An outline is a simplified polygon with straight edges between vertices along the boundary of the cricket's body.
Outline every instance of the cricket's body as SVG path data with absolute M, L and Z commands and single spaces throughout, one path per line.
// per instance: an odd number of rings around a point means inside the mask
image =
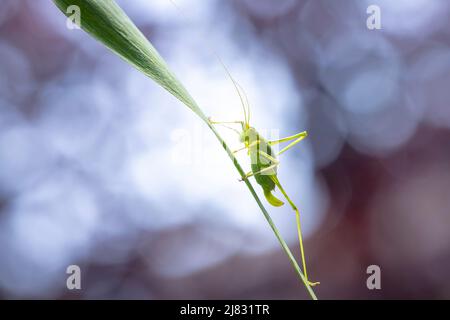
M 259 135 L 259 143 L 253 146 L 249 147 L 249 153 L 251 161 L 251 168 L 255 178 L 256 182 L 262 187 L 264 191 L 270 192 L 275 189 L 275 184 L 271 178 L 271 176 L 276 176 L 277 172 L 277 169 L 273 160 L 267 158 L 262 156 L 258 151 L 264 151 L 270 156 L 276 159 L 269 144 Z M 266 171 L 259 173 L 262 169 L 266 169 Z
M 268 141 L 262 136 L 252 127 L 250 127 L 241 133 L 241 141 L 244 143 L 250 157 L 251 163 L 251 169 L 257 183 L 262 187 L 265 196 L 269 203 L 275 206 L 279 206 L 283 205 L 283 202 L 276 198 L 272 193 L 276 186 L 277 177 L 277 169 L 278 161 Z

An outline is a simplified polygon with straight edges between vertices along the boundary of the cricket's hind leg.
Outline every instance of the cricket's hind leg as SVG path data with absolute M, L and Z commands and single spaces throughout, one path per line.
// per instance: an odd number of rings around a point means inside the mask
M 276 176 L 272 176 L 271 178 L 280 190 L 295 212 L 296 214 L 297 229 L 299 241 L 302 264 L 305 277 L 309 284 L 309 285 L 314 286 L 320 284 L 320 282 L 313 282 L 309 281 L 307 272 L 306 263 L 303 245 L 302 235 L 299 211 L 295 204 L 294 204 L 285 191 L 282 187 L 277 177 Z

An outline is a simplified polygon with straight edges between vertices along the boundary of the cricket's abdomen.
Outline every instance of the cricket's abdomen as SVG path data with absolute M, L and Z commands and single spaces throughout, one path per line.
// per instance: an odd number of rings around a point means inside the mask
M 272 192 L 275 188 L 277 179 L 276 156 L 273 152 L 268 142 L 262 137 L 259 134 L 255 129 L 251 128 L 246 132 L 245 137 L 248 139 L 247 142 L 249 146 L 249 153 L 251 160 L 251 167 L 256 181 L 263 189 L 265 197 L 270 204 L 277 207 L 283 205 L 283 202 L 274 196 Z
M 255 174 L 255 179 L 258 184 L 261 185 L 264 190 L 271 191 L 275 189 L 275 184 L 270 177 L 271 174 L 266 173 L 268 172 L 264 172 L 261 174 Z M 253 172 L 257 172 L 258 170 L 256 165 L 252 165 L 252 170 Z M 271 175 L 277 175 L 275 174 L 277 173 L 273 174 Z
M 271 157 L 275 158 L 271 147 L 265 140 L 260 138 L 260 143 L 254 146 L 250 147 L 251 169 L 254 174 L 256 182 L 266 191 L 271 191 L 275 189 L 275 184 L 270 176 L 277 175 L 276 166 L 263 172 L 259 173 L 258 172 L 274 165 L 274 162 L 263 155 L 267 154 Z

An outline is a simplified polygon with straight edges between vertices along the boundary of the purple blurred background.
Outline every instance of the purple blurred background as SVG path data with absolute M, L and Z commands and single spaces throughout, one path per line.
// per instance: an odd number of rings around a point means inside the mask
M 217 119 L 234 120 L 242 118 L 239 101 L 229 79 L 212 51 L 216 51 L 248 94 L 252 110 L 252 125 L 264 132 L 287 136 L 308 129 L 310 136 L 280 159 L 279 178 L 301 209 L 310 279 L 323 283 L 315 289 L 319 298 L 336 299 L 450 298 L 450 153 L 450 2 L 443 0 L 350 1 L 314 0 L 178 1 L 182 14 L 167 0 L 119 0 L 121 6 L 156 47 L 207 114 Z M 82 31 L 67 29 L 65 18 L 49 0 L 2 0 L 0 14 L 0 298 L 81 298 L 290 299 L 307 298 L 306 293 L 259 210 L 218 143 L 190 110 Z M 295 218 L 289 207 L 268 208 L 294 253 L 298 255 Z M 69 291 L 66 287 L 66 267 L 75 264 L 82 269 L 82 291 Z M 381 290 L 366 289 L 367 267 L 373 264 L 381 266 Z M 380 5 L 382 30 L 368 30 L 366 8 L 372 4 Z M 221 129 L 234 148 L 240 145 L 232 131 Z

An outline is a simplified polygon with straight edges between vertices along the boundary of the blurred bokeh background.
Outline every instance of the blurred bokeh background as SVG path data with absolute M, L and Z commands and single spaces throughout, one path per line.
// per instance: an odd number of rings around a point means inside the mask
M 323 283 L 315 290 L 320 298 L 337 299 L 450 298 L 450 89 L 450 2 L 443 0 L 294 0 L 176 1 L 182 13 L 168 0 L 119 0 L 121 6 L 148 37 L 208 115 L 220 120 L 242 119 L 239 99 L 213 51 L 217 52 L 248 95 L 252 110 L 252 125 L 269 135 L 287 136 L 308 129 L 310 136 L 282 157 L 278 177 L 301 209 L 310 278 Z M 295 299 L 308 297 L 258 208 L 220 146 L 196 116 L 173 97 L 103 47 L 82 31 L 66 29 L 66 19 L 49 0 L 0 0 L 0 298 L 25 298 L 260 299 Z M 294 213 L 287 207 L 267 207 L 294 252 L 298 255 Z M 66 266 L 78 264 L 82 271 L 82 291 L 69 291 L 66 287 Z M 373 264 L 381 266 L 381 290 L 366 289 L 366 268 Z M 380 5 L 382 30 L 368 30 L 366 8 L 372 4 Z M 223 128 L 223 133 L 232 146 L 239 146 L 235 133 Z

